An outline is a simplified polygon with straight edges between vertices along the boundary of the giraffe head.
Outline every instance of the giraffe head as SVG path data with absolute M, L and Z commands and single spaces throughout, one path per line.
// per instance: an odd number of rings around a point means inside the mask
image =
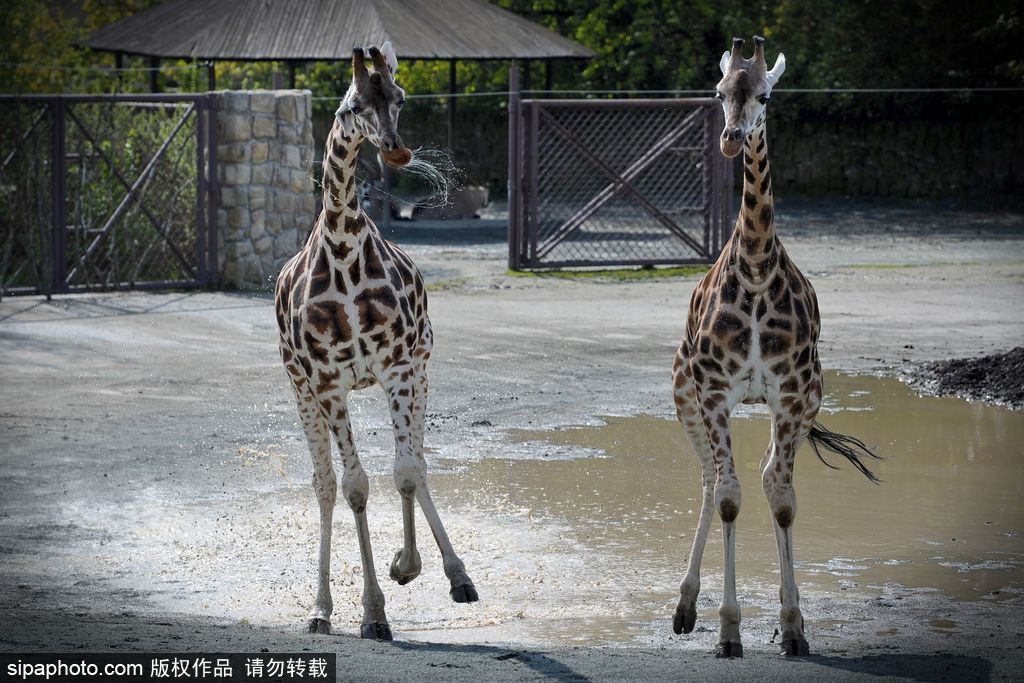
M 724 53 L 720 61 L 720 67 L 723 77 L 716 87 L 718 99 L 722 100 L 725 117 L 725 126 L 721 136 L 720 145 L 722 153 L 729 158 L 735 157 L 741 150 L 743 142 L 758 125 L 763 122 L 767 105 L 773 88 L 781 77 L 786 67 L 785 56 L 780 52 L 772 69 L 768 71 L 764 55 L 764 38 L 754 36 L 755 50 L 753 58 L 747 59 L 742 56 L 743 39 L 734 38 L 732 51 Z
M 358 47 L 353 49 L 352 65 L 353 73 L 352 82 L 335 115 L 339 118 L 350 112 L 357 131 L 378 148 L 384 161 L 396 167 L 406 166 L 412 158 L 412 152 L 404 146 L 397 130 L 397 126 L 400 109 L 405 100 L 405 92 L 395 81 L 398 65 L 397 57 L 390 42 L 385 42 L 379 49 L 373 45 L 367 49 L 373 65 L 372 71 L 366 67 L 364 50 Z

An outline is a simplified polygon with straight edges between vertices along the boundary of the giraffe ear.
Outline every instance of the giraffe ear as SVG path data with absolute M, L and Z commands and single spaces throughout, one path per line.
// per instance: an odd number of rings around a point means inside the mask
M 786 67 L 786 60 L 783 53 L 779 53 L 775 65 L 766 75 L 769 85 L 773 87 L 779 80 L 785 71 Z
M 386 41 L 381 47 L 380 50 L 384 57 L 393 78 L 397 74 L 398 66 L 398 58 L 390 41 Z
M 724 51 L 719 65 L 723 76 L 727 74 L 731 60 L 731 56 L 729 51 Z

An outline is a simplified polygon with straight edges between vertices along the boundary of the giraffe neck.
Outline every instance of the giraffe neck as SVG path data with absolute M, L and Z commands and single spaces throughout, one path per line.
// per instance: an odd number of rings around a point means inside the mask
M 337 257 L 344 259 L 352 252 L 358 253 L 357 247 L 365 235 L 369 223 L 360 205 L 356 190 L 355 166 L 364 136 L 354 126 L 354 114 L 347 111 L 336 116 L 325 146 L 323 165 L 323 208 L 318 225 L 323 237 L 331 246 Z
M 743 276 L 753 284 L 763 283 L 770 276 L 778 260 L 778 243 L 775 236 L 774 219 L 774 203 L 768 156 L 765 122 L 763 118 L 746 140 L 743 147 L 744 175 L 743 192 L 740 211 L 734 233 L 732 251 L 733 262 Z

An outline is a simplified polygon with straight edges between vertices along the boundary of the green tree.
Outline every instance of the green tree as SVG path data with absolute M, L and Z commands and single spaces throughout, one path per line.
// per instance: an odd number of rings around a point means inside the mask
M 66 17 L 61 9 L 52 7 L 44 0 L 24 0 L 20 2 L 4 2 L 0 8 L 0 59 L 3 63 L 0 78 L 0 90 L 13 93 L 24 92 L 63 92 L 74 82 L 75 74 L 71 69 L 83 66 L 85 57 L 82 50 L 74 44 L 83 34 L 83 27 L 77 22 Z

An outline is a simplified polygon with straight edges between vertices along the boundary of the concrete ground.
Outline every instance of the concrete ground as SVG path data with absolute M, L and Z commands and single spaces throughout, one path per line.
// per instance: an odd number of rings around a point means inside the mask
M 300 630 L 312 591 L 315 524 L 305 455 L 289 386 L 279 364 L 271 299 L 264 293 L 176 292 L 3 299 L 0 312 L 0 651 L 336 651 L 342 680 L 491 680 L 800 679 L 1014 680 L 1024 666 L 1024 601 L 970 602 L 908 593 L 881 600 L 819 599 L 862 625 L 812 643 L 813 656 L 798 662 L 778 659 L 771 641 L 748 639 L 745 660 L 717 661 L 709 654 L 714 622 L 689 640 L 666 635 L 645 645 L 569 647 L 571 641 L 509 642 L 503 616 L 470 609 L 448 603 L 443 577 L 423 575 L 410 599 L 384 584 L 397 642 L 385 644 L 357 640 L 358 569 L 343 557 L 335 569 L 336 636 L 309 636 Z M 506 274 L 499 223 L 481 227 L 433 229 L 402 225 L 394 236 L 419 263 L 431 286 L 430 309 L 435 332 L 427 442 L 443 463 L 537 456 L 506 430 L 592 423 L 605 415 L 671 415 L 668 374 L 696 277 L 647 279 L 519 277 Z M 1018 214 L 915 205 L 779 203 L 780 235 L 792 256 L 816 286 L 823 318 L 820 356 L 827 369 L 897 375 L 918 362 L 1008 350 L 1024 338 L 1024 218 Z M 385 490 L 392 449 L 386 409 L 375 389 L 352 397 L 360 450 L 377 492 Z M 503 535 L 502 511 L 483 509 L 447 517 L 453 537 L 478 555 L 521 539 Z M 383 517 L 398 520 L 395 494 L 378 494 L 375 547 L 382 568 L 397 536 Z M 952 613 L 978 628 L 959 634 L 925 626 Z M 418 615 L 427 614 L 426 643 L 401 631 Z M 439 500 L 442 515 L 459 505 L 457 489 Z M 352 540 L 338 533 L 337 553 Z

